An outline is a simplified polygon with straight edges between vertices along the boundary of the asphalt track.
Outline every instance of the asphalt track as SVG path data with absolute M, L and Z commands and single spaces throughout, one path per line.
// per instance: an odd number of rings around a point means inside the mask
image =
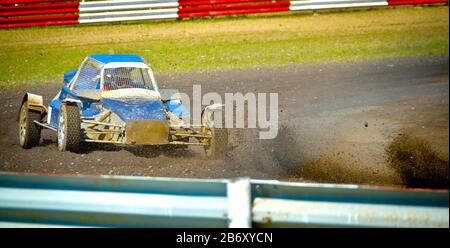
M 253 69 L 156 75 L 160 88 L 177 88 L 191 95 L 193 84 L 202 84 L 202 93 L 211 92 L 226 93 L 245 92 L 264 93 L 275 92 L 279 94 L 279 133 L 276 139 L 265 141 L 257 139 L 257 130 L 237 129 L 231 131 L 231 150 L 223 160 L 208 160 L 198 148 L 176 153 L 151 153 L 141 154 L 138 150 L 112 146 L 94 146 L 83 149 L 82 153 L 59 152 L 56 147 L 56 135 L 49 130 L 43 131 L 40 146 L 24 151 L 18 144 L 18 133 L 17 114 L 22 96 L 26 91 L 43 95 L 46 102 L 56 94 L 60 86 L 56 84 L 19 90 L 0 90 L 1 103 L 0 110 L 0 171 L 7 171 L 59 174 L 101 174 L 204 178 L 226 178 L 247 176 L 254 178 L 385 185 L 405 185 L 396 169 L 391 168 L 386 158 L 386 148 L 395 136 L 401 133 L 408 132 L 429 142 L 432 149 L 440 153 L 448 162 L 449 110 L 449 82 L 448 55 L 430 57 L 389 59 L 315 65 L 296 65 L 277 68 L 257 68 Z

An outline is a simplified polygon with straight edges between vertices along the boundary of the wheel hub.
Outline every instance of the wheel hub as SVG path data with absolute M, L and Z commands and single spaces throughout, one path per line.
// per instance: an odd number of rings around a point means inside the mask
M 19 128 L 20 126 L 19 136 L 21 144 L 22 146 L 25 142 L 25 140 L 27 128 L 26 108 L 23 107 L 21 112 L 20 119 Z
M 63 114 L 60 114 L 59 118 L 58 127 L 58 144 L 59 148 L 62 148 L 64 142 L 65 136 L 65 131 L 64 124 L 64 120 L 65 122 Z

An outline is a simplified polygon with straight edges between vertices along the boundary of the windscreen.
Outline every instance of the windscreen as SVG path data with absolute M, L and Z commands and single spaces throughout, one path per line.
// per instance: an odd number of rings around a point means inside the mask
M 148 72 L 148 69 L 144 68 L 128 67 L 121 67 L 117 68 L 109 68 L 104 70 L 104 84 L 103 88 L 105 91 L 121 89 L 138 88 L 154 90 L 153 85 Z
M 83 90 L 100 90 L 100 73 L 102 64 L 94 60 L 87 60 L 82 67 L 76 80 L 75 84 L 73 88 L 74 91 Z

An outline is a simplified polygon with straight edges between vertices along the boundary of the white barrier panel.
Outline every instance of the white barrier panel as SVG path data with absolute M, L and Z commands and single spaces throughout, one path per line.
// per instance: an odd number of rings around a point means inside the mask
M 109 12 L 97 13 L 79 14 L 79 23 L 89 23 L 106 22 L 127 21 L 136 20 L 157 19 L 161 19 L 178 18 L 177 11 L 179 10 L 176 8 L 169 9 L 163 9 L 147 10 L 119 12 Z
M 178 7 L 178 0 L 136 0 L 132 1 L 120 0 L 116 0 L 112 1 L 111 0 L 107 1 L 84 2 L 80 2 L 79 11 L 80 13 L 97 12 L 111 11 L 122 10 L 144 9 L 159 8 L 174 8 Z

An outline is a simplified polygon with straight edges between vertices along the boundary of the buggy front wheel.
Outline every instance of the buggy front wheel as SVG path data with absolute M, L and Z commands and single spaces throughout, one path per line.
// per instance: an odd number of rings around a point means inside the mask
M 74 152 L 78 151 L 81 140 L 81 126 L 80 113 L 76 105 L 71 105 L 63 104 L 61 107 L 58 120 L 57 138 L 58 142 L 58 150 L 63 151 L 70 151 Z

